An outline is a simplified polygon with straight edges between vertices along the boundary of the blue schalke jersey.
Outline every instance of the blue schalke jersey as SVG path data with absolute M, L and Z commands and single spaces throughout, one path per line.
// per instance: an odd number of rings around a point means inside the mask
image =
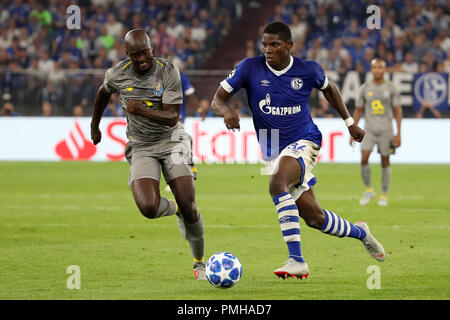
M 182 118 L 183 123 L 186 117 L 186 105 L 185 100 L 186 102 L 186 97 L 195 93 L 195 90 L 185 74 L 181 71 L 180 70 L 181 86 L 182 84 L 183 100 L 182 105 L 180 109 L 180 114 Z
M 312 120 L 308 103 L 308 99 L 313 88 L 325 89 L 329 83 L 323 68 L 316 61 L 305 61 L 291 56 L 290 64 L 283 70 L 279 71 L 273 69 L 267 64 L 264 55 L 252 58 L 248 58 L 240 62 L 227 78 L 221 82 L 221 86 L 230 94 L 234 94 L 242 88 L 246 88 L 249 103 L 253 116 L 253 121 L 259 143 L 260 143 L 264 160 L 276 158 L 285 147 L 301 139 L 311 141 L 321 147 L 322 134 Z

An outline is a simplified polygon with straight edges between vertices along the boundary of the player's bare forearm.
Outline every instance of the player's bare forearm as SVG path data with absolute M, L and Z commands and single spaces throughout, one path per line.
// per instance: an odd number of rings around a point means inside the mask
M 219 87 L 211 103 L 211 108 L 215 114 L 224 118 L 224 122 L 227 128 L 232 130 L 235 129 L 240 129 L 239 119 L 239 115 L 226 104 L 232 96 L 220 86 Z
M 342 118 L 342 119 L 346 119 L 350 117 L 350 114 L 346 106 L 343 101 L 341 96 L 338 90 L 334 84 L 330 81 L 327 87 L 322 91 L 324 96 L 326 99 L 333 107 L 339 114 Z
M 163 104 L 163 110 L 158 110 L 147 108 L 143 105 L 142 101 L 133 100 L 129 100 L 127 103 L 126 111 L 134 114 L 149 118 L 159 124 L 170 126 L 174 126 L 177 124 L 179 117 L 179 111 L 181 107 L 181 104 Z
M 327 88 L 323 92 L 324 96 L 327 100 L 335 109 L 340 115 L 343 120 L 347 119 L 351 116 L 346 106 L 343 101 L 341 96 L 339 92 L 333 83 L 329 82 Z M 365 134 L 364 130 L 359 127 L 356 122 L 352 124 L 352 125 L 348 127 L 349 132 L 352 138 L 357 142 L 361 142 Z
M 103 86 L 101 86 L 98 91 L 96 96 L 94 105 L 94 109 L 91 122 L 91 138 L 94 144 L 98 144 L 101 140 L 101 133 L 99 129 L 99 125 L 103 114 L 109 102 L 111 95 L 105 90 Z
M 227 104 L 227 103 L 231 97 L 231 95 L 227 92 L 220 86 L 216 92 L 214 97 L 211 103 L 211 108 L 215 114 L 219 116 L 224 117 L 225 113 L 230 112 L 231 110 Z

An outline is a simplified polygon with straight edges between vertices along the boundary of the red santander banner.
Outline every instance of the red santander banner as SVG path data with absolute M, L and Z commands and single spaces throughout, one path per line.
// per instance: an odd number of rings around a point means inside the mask
M 2 117 L 0 121 L 0 160 L 19 161 L 125 161 L 124 152 L 127 141 L 125 131 L 127 123 L 125 118 L 103 118 L 101 122 L 102 142 L 96 146 L 90 141 L 90 118 L 24 117 Z M 222 118 L 208 118 L 203 121 L 196 118 L 187 118 L 184 125 L 187 132 L 192 136 L 194 162 L 199 163 L 262 163 L 261 152 L 251 118 L 241 118 L 241 131 L 227 131 Z M 442 142 L 434 137 L 450 137 L 450 120 L 430 120 L 404 119 L 402 127 L 402 145 L 391 158 L 391 162 L 404 163 L 450 163 L 450 148 L 442 148 Z M 360 159 L 360 145 L 350 146 L 348 132 L 343 121 L 339 119 L 314 119 L 323 135 L 322 147 L 319 158 L 319 162 L 359 163 Z M 379 156 L 375 149 L 370 160 L 379 162 Z

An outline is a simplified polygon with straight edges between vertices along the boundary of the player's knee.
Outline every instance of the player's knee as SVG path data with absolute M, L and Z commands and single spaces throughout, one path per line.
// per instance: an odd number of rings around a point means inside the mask
M 284 192 L 288 192 L 289 191 L 289 187 L 283 182 L 279 180 L 273 179 L 270 181 L 269 188 L 269 192 L 272 198 Z
M 149 219 L 153 219 L 157 216 L 158 208 L 158 204 L 156 203 L 146 202 L 142 202 L 137 204 L 140 211 L 143 216 Z

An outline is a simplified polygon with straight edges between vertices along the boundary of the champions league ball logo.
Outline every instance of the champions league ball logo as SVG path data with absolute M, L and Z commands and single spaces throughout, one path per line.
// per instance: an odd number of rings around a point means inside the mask
M 437 106 L 443 103 L 447 96 L 447 82 L 445 78 L 441 74 L 437 73 L 425 73 L 418 78 L 415 83 L 414 90 L 414 94 L 418 101 L 422 104 L 426 101 L 430 102 L 433 106 Z

